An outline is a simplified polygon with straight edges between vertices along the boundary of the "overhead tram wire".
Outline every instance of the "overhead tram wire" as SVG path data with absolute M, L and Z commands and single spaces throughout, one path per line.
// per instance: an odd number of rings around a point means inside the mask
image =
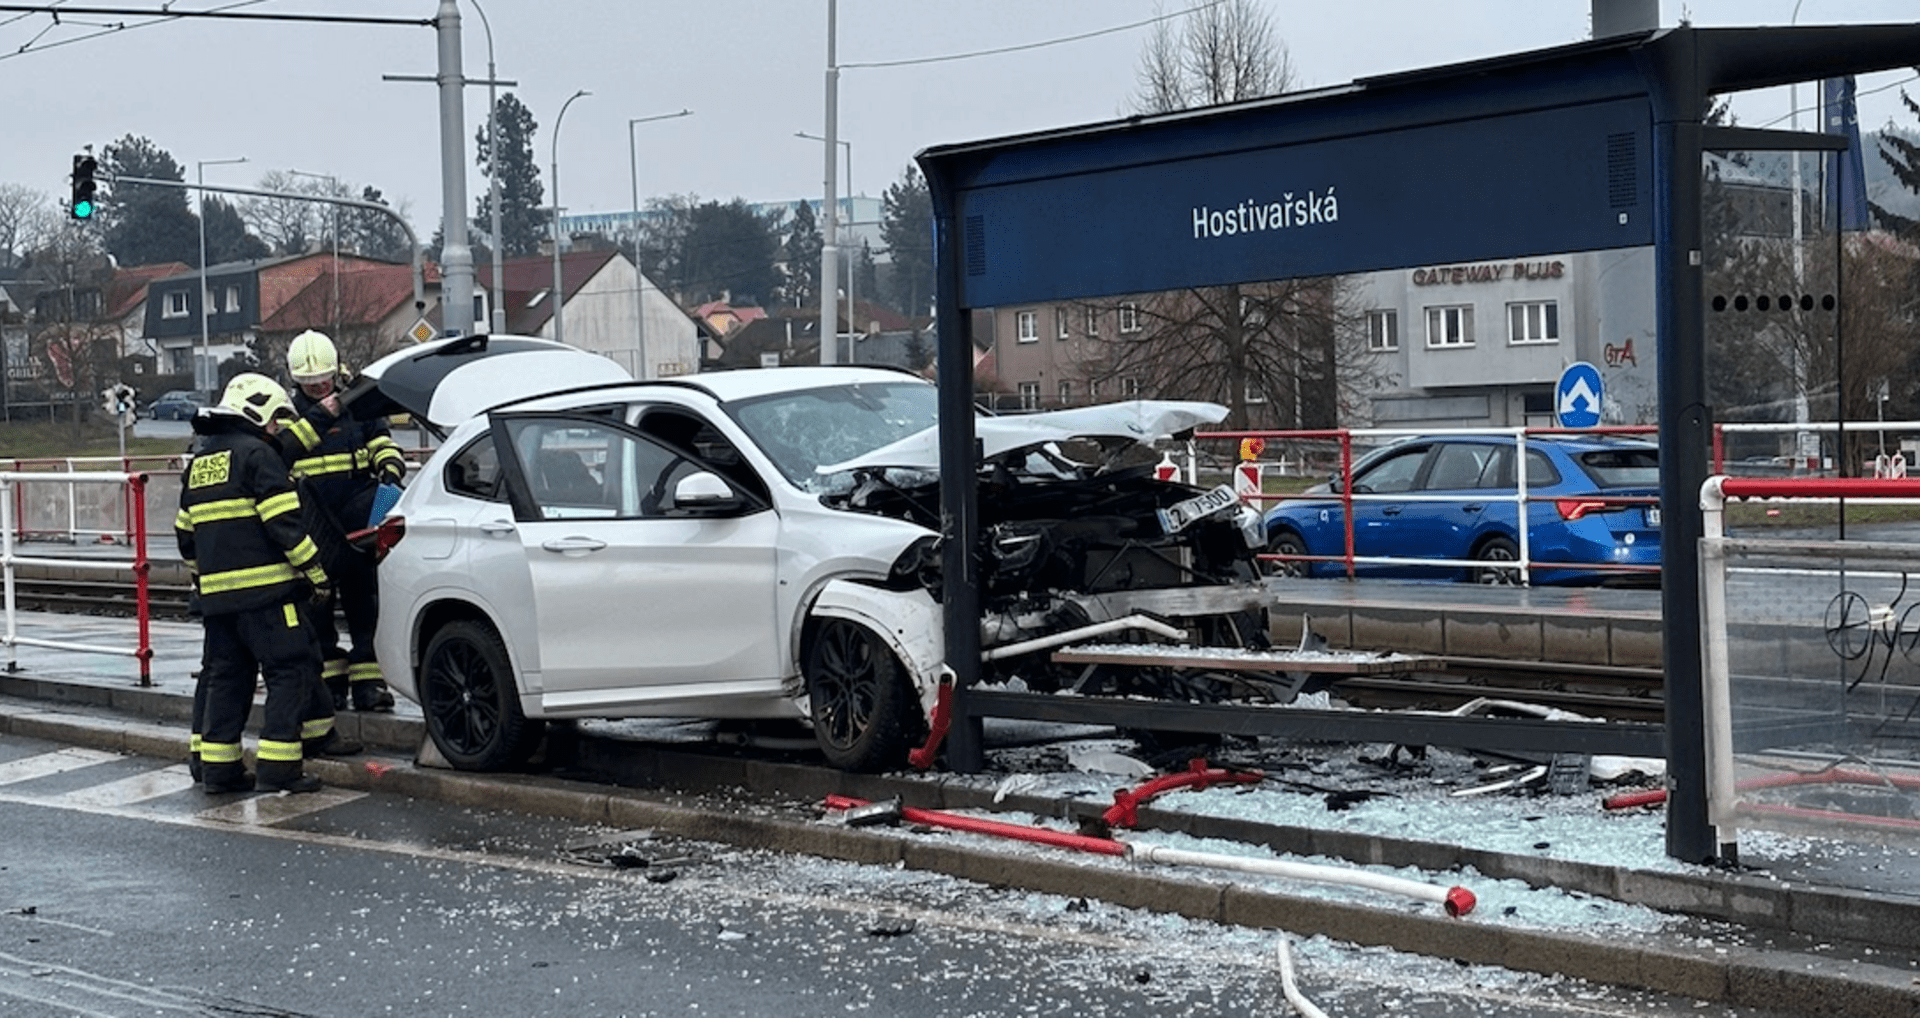
M 1227 0 L 1209 0 L 1181 11 L 1161 15 L 1133 23 L 1044 41 L 943 56 L 857 63 L 841 63 L 837 65 L 840 69 L 861 68 L 886 68 L 946 62 L 1032 50 L 1070 43 L 1128 31 L 1187 16 L 1222 4 Z
M 240 12 L 239 8 L 256 6 L 269 0 L 236 0 L 225 5 L 200 11 L 142 8 L 68 6 L 56 3 L 26 4 L 0 3 L 0 13 L 14 13 L 21 16 L 0 20 L 0 28 L 35 14 L 47 14 L 55 19 L 53 27 L 63 24 L 59 19 L 75 15 L 137 17 L 149 20 L 108 25 L 77 23 L 82 27 L 98 29 L 82 35 L 41 44 L 45 31 L 12 52 L 0 53 L 0 60 L 11 59 L 122 32 L 192 18 L 350 24 L 370 24 L 433 27 L 435 19 L 403 18 L 345 15 L 281 14 L 259 12 Z

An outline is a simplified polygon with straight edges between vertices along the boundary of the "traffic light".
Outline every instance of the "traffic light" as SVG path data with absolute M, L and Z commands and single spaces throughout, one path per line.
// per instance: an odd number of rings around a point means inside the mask
M 94 177 L 97 166 L 96 158 L 88 154 L 76 154 L 73 158 L 73 167 L 71 179 L 70 215 L 76 220 L 87 220 L 92 219 L 96 210 L 95 197 L 97 187 Z

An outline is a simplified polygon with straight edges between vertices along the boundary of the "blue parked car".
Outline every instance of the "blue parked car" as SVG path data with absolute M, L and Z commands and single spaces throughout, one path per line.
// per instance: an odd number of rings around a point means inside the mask
M 206 400 L 197 392 L 186 390 L 169 390 L 150 403 L 147 409 L 147 417 L 156 420 L 189 420 L 206 404 Z
M 1367 455 L 1353 467 L 1353 542 L 1356 556 L 1472 560 L 1472 567 L 1356 563 L 1355 575 L 1460 580 L 1491 584 L 1520 583 L 1516 562 L 1520 551 L 1514 437 L 1461 435 L 1403 440 Z M 1660 511 L 1657 504 L 1600 501 L 1593 496 L 1657 496 L 1658 446 L 1644 441 L 1615 437 L 1551 435 L 1528 438 L 1526 445 L 1530 561 L 1555 564 L 1659 566 Z M 1345 511 L 1338 497 L 1340 478 L 1308 490 L 1308 497 L 1282 501 L 1266 514 L 1269 554 L 1339 556 L 1345 554 Z M 1658 586 L 1658 572 L 1578 568 L 1532 568 L 1530 583 Z M 1268 561 L 1271 573 L 1293 576 L 1345 576 L 1344 562 Z M 1382 499 L 1361 496 L 1402 495 L 1407 497 Z

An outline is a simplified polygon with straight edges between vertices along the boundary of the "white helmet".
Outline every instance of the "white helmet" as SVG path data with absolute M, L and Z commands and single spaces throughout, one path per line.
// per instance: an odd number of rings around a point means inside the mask
M 264 375 L 249 372 L 236 375 L 226 386 L 219 403 L 222 408 L 235 412 L 257 426 L 265 427 L 274 420 L 292 419 L 296 415 L 286 390 L 278 383 Z
M 287 356 L 289 373 L 296 383 L 307 384 L 321 381 L 335 376 L 339 368 L 337 352 L 334 344 L 328 336 L 316 330 L 307 330 L 295 337 L 289 345 Z

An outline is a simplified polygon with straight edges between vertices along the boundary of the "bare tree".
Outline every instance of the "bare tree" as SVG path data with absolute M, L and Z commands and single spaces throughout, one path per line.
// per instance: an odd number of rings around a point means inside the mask
M 1101 313 L 1123 312 L 1133 320 L 1104 341 L 1086 374 L 1104 392 L 1123 392 L 1132 384 L 1169 398 L 1202 399 L 1223 404 L 1231 410 L 1226 426 L 1295 429 L 1337 427 L 1364 403 L 1365 395 L 1386 379 L 1375 358 L 1368 353 L 1364 309 L 1356 305 L 1354 288 L 1334 276 L 1166 292 L 1144 300 L 1082 305 Z
M 1292 83 L 1293 75 L 1286 47 L 1277 37 L 1265 6 L 1257 0 L 1222 0 L 1192 9 L 1183 18 L 1160 20 L 1144 48 L 1138 73 L 1141 88 L 1134 98 L 1134 112 L 1152 114 L 1258 98 L 1284 92 Z
M 1104 334 L 1100 351 L 1084 370 L 1101 391 L 1125 393 L 1136 384 L 1142 394 L 1210 400 L 1230 407 L 1229 427 L 1324 428 L 1340 426 L 1383 379 L 1376 357 L 1367 351 L 1363 309 L 1355 308 L 1355 288 L 1344 278 L 1323 277 L 1250 283 L 1152 294 L 1126 302 L 1127 325 Z M 1183 18 L 1162 20 L 1143 47 L 1133 108 L 1136 113 L 1161 113 L 1279 94 L 1292 83 L 1290 63 L 1265 8 L 1258 0 L 1222 0 L 1192 9 Z M 1105 301 L 1093 310 L 1118 308 Z
M 315 239 L 321 236 L 329 217 L 320 216 L 317 211 L 321 206 L 304 198 L 280 197 L 253 197 L 243 202 L 243 215 L 251 232 L 268 245 L 276 255 L 303 253 Z M 328 187 L 327 182 L 294 175 L 290 171 L 274 170 L 263 175 L 258 184 L 258 189 L 294 194 L 319 194 Z
M 28 251 L 41 244 L 50 220 L 51 200 L 45 193 L 15 183 L 0 183 L 0 267 L 12 267 L 20 264 Z

